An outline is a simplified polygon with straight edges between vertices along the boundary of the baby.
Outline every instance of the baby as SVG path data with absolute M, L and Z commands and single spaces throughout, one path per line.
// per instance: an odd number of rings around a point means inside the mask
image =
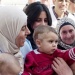
M 58 36 L 54 28 L 53 28 L 49 26 L 40 25 L 42 26 L 38 26 L 34 31 L 33 37 L 36 44 L 38 48 L 39 49 L 36 49 L 28 53 L 26 57 L 24 71 L 23 75 L 31 75 L 29 74 L 34 75 L 55 75 L 55 73 L 52 68 L 52 65 L 54 58 L 60 57 L 64 59 L 70 67 L 75 61 L 75 48 L 69 49 L 71 50 L 67 50 L 63 52 L 62 51 L 62 50 L 57 49 L 58 41 Z

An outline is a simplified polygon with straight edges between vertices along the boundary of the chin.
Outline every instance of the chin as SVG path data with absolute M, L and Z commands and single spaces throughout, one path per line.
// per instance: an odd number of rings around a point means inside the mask
M 25 44 L 21 44 L 20 47 L 23 47 L 24 45 Z

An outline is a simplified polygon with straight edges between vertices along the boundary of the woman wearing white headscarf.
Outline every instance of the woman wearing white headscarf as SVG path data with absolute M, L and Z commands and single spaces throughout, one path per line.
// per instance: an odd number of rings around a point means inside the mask
M 29 33 L 29 30 L 26 25 L 27 25 L 27 17 L 25 13 L 21 10 L 18 8 L 14 6 L 2 6 L 4 7 L 0 7 L 0 53 L 9 53 L 17 57 L 20 63 L 22 69 L 20 70 L 23 70 L 23 63 L 22 56 L 20 51 L 20 47 L 24 45 L 24 42 L 26 37 Z M 22 36 L 22 38 L 19 37 Z

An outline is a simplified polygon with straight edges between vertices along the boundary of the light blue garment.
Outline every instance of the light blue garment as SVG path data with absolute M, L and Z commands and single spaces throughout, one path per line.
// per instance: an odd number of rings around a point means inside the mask
M 20 48 L 20 50 L 22 54 L 23 59 L 25 59 L 26 56 L 28 52 L 32 51 L 33 50 L 30 42 L 27 38 L 24 43 L 24 46 Z

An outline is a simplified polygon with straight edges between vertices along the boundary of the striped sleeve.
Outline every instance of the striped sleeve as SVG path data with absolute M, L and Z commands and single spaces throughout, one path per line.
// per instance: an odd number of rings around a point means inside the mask
M 73 60 L 75 60 L 75 48 L 73 48 L 69 50 L 69 57 Z

